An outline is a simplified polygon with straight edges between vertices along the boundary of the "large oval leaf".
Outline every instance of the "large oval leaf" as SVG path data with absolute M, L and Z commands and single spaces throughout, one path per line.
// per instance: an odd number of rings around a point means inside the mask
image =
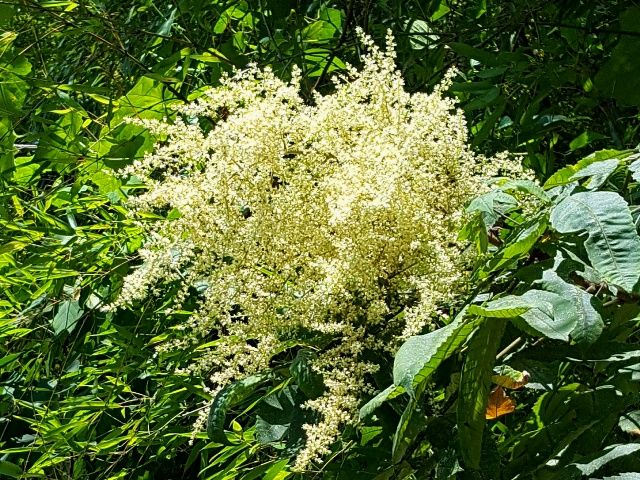
M 614 192 L 581 192 L 570 196 L 561 201 L 551 212 L 551 224 L 560 233 L 585 233 L 589 236 L 585 242 L 586 252 L 593 266 L 608 282 L 629 292 L 633 290 L 640 277 L 640 240 L 627 204 L 621 196 Z

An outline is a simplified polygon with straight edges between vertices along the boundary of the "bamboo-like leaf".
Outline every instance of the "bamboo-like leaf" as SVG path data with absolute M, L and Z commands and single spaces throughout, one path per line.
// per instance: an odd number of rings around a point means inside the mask
M 551 224 L 559 233 L 586 233 L 588 237 L 585 242 L 585 248 L 592 265 L 608 282 L 629 292 L 633 290 L 640 277 L 640 240 L 627 204 L 621 196 L 614 192 L 580 192 L 565 198 L 551 212 Z

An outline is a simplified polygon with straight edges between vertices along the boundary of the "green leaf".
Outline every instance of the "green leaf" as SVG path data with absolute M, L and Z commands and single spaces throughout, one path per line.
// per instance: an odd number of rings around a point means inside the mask
M 19 115 L 26 98 L 29 87 L 28 83 L 21 77 L 27 75 L 31 70 L 31 64 L 24 56 L 20 55 L 11 61 L 11 65 L 4 65 L 0 64 L 0 117 L 14 117 Z
M 477 324 L 473 321 L 464 321 L 462 314 L 457 319 L 444 327 L 428 334 L 411 337 L 400 347 L 395 357 L 393 371 L 394 384 L 403 387 L 410 395 L 414 395 L 417 386 L 424 383 L 442 362 L 455 352 L 466 340 Z
M 520 321 L 516 323 L 525 327 L 529 327 L 535 331 L 550 338 L 568 341 L 570 333 L 574 330 L 577 321 L 573 306 L 570 301 L 555 293 L 543 290 L 531 289 L 520 296 L 510 295 L 493 301 L 482 307 L 469 308 L 469 311 L 485 317 L 508 318 L 515 318 L 520 317 L 524 322 L 523 326 Z
M 485 416 L 496 353 L 499 347 L 505 325 L 504 320 L 493 319 L 484 321 L 473 335 L 469 343 L 461 376 L 457 409 L 457 418 L 460 449 L 464 462 L 469 467 L 476 470 L 480 468 L 483 434 L 486 421 Z
M 439 41 L 440 36 L 432 34 L 432 31 L 429 25 L 425 20 L 415 19 L 407 22 L 409 37 L 409 42 L 412 49 L 417 50 L 421 50 L 425 48 L 435 48 L 435 44 Z
M 618 424 L 622 431 L 626 433 L 631 434 L 635 436 L 640 436 L 640 410 L 637 410 L 626 413 L 620 417 Z
M 469 313 L 483 317 L 498 318 L 514 318 L 528 311 L 531 307 L 531 306 L 524 304 L 519 297 L 508 296 L 491 301 L 482 306 L 476 305 L 470 305 L 468 309 Z
M 630 455 L 640 450 L 640 443 L 632 443 L 630 444 L 625 444 L 611 445 L 605 448 L 604 452 L 600 453 L 592 460 L 587 463 L 573 463 L 570 465 L 577 467 L 583 475 L 590 476 L 613 460 Z
M 466 210 L 468 213 L 479 212 L 481 215 L 486 228 L 493 226 L 500 217 L 504 215 L 510 210 L 517 206 L 517 202 L 514 197 L 498 189 L 476 197 L 470 202 Z
M 402 415 L 395 431 L 392 444 L 392 461 L 395 465 L 400 462 L 415 439 L 425 425 L 425 417 L 419 405 L 419 401 L 415 398 L 411 398 Z
M 24 470 L 17 465 L 8 461 L 0 460 L 0 475 L 7 476 L 13 478 L 20 478 Z
M 397 397 L 405 391 L 403 387 L 398 386 L 394 385 L 391 385 L 379 393 L 362 407 L 359 411 L 359 419 L 363 420 L 369 417 L 378 408 L 385 402 L 392 399 Z
M 77 301 L 66 300 L 60 304 L 58 311 L 51 324 L 55 334 L 58 335 L 64 331 L 70 333 L 74 330 L 79 319 L 82 317 L 83 311 Z
M 599 188 L 611 175 L 618 167 L 620 163 L 620 160 L 616 158 L 593 163 L 578 171 L 571 177 L 571 181 L 579 180 L 585 178 L 589 178 L 588 182 L 585 185 L 591 190 Z
M 516 235 L 509 239 L 505 245 L 489 259 L 485 267 L 479 272 L 480 278 L 485 278 L 489 274 L 505 267 L 509 267 L 515 262 L 529 254 L 531 250 L 541 236 L 547 229 L 547 219 L 541 216 L 540 218 L 531 221 L 530 225 L 517 231 Z
M 528 311 L 520 315 L 520 316 L 529 327 L 549 338 L 566 341 L 569 341 L 569 335 L 575 330 L 577 321 L 571 302 L 562 296 L 555 293 L 542 290 L 533 289 L 524 293 L 520 298 L 525 304 L 531 307 Z
M 593 164 L 610 160 L 619 160 L 623 159 L 629 155 L 632 151 L 605 150 L 601 150 L 590 155 L 582 159 L 575 164 L 562 168 L 549 177 L 543 187 L 548 190 L 557 186 L 565 185 L 570 183 L 581 177 L 575 177 L 579 172 Z
M 633 180 L 637 181 L 635 182 L 640 182 L 640 158 L 638 158 L 629 165 L 629 171 L 631 172 Z M 633 157 L 637 157 L 640 155 L 636 155 Z
M 574 151 L 584 147 L 590 144 L 591 142 L 603 139 L 608 137 L 597 132 L 587 130 L 572 140 L 569 145 L 570 149 Z
M 588 256 L 593 266 L 608 282 L 629 292 L 633 290 L 640 277 L 640 240 L 626 202 L 621 196 L 614 192 L 580 192 L 565 198 L 551 212 L 551 225 L 560 233 L 586 233 L 588 237 L 584 244 Z
M 320 396 L 324 391 L 324 385 L 322 375 L 313 370 L 312 363 L 316 356 L 311 350 L 299 350 L 290 367 L 290 372 L 296 383 L 300 389 L 307 397 L 312 399 Z
M 261 402 L 256 415 L 256 439 L 263 444 L 272 444 L 282 442 L 291 453 L 302 446 L 304 435 L 303 425 L 307 423 L 313 423 L 313 414 L 310 410 L 302 408 L 302 404 L 306 401 L 306 397 L 302 394 L 296 385 L 289 385 L 266 396 Z
M 499 188 L 504 192 L 516 191 L 529 194 L 534 196 L 545 203 L 551 202 L 551 199 L 547 193 L 537 183 L 530 180 L 509 179 L 500 184 Z
M 596 74 L 594 83 L 598 91 L 603 95 L 610 96 L 627 105 L 640 106 L 640 66 L 637 61 L 637 53 L 640 49 L 640 37 L 632 35 L 622 35 L 619 42 L 614 49 L 609 59 Z M 620 20 L 620 30 L 640 33 L 640 7 L 633 6 L 622 13 Z
M 230 444 L 224 431 L 227 411 L 234 406 L 244 401 L 258 389 L 273 378 L 271 373 L 265 373 L 263 374 L 256 374 L 231 384 L 222 389 L 215 397 L 210 408 L 207 425 L 207 431 L 209 438 L 213 441 L 227 445 Z
M 554 270 L 548 270 L 543 273 L 542 285 L 544 289 L 557 294 L 570 301 L 573 307 L 572 315 L 575 317 L 575 327 L 570 333 L 571 338 L 578 343 L 593 343 L 598 339 L 604 327 L 604 323 L 601 316 L 591 303 L 594 299 L 593 296 L 572 284 L 565 282 Z

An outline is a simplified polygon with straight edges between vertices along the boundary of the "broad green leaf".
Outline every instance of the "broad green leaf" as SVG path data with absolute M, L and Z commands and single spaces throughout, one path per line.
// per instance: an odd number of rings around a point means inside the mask
M 69 333 L 73 331 L 77 324 L 78 320 L 82 317 L 83 311 L 77 301 L 67 300 L 61 303 L 55 316 L 53 319 L 51 324 L 55 334 L 58 335 L 64 331 Z
M 570 333 L 571 338 L 578 343 L 593 343 L 598 339 L 604 327 L 604 323 L 601 316 L 591 303 L 593 299 L 593 296 L 572 284 L 565 282 L 557 273 L 552 270 L 548 270 L 543 273 L 542 285 L 544 289 L 559 295 L 570 301 L 573 306 L 573 310 L 572 314 L 575 318 L 575 327 Z
M 432 30 L 427 22 L 419 19 L 415 19 L 407 22 L 409 37 L 409 42 L 412 49 L 417 50 L 421 50 L 425 48 L 431 49 L 435 47 L 440 37 L 437 35 L 432 34 Z
M 640 277 L 640 240 L 626 202 L 621 196 L 614 192 L 580 192 L 565 198 L 551 212 L 551 224 L 559 233 L 585 233 L 589 236 L 584 243 L 587 254 L 593 266 L 608 282 L 629 292 L 633 290 Z
M 549 177 L 543 186 L 547 190 L 555 187 L 568 184 L 581 177 L 575 177 L 579 172 L 593 164 L 613 160 L 617 161 L 623 159 L 631 153 L 631 151 L 605 150 L 601 150 L 590 155 L 582 159 L 575 164 L 562 168 Z
M 520 322 L 515 322 L 524 327 L 529 327 L 535 331 L 550 338 L 567 341 L 576 324 L 576 315 L 573 310 L 573 306 L 570 301 L 555 293 L 542 290 L 532 289 L 519 296 L 511 295 L 489 302 L 486 306 L 475 309 L 479 314 L 487 317 L 510 318 L 521 318 L 525 325 Z
M 542 290 L 532 289 L 520 296 L 523 302 L 531 307 L 528 311 L 520 315 L 520 316 L 529 327 L 549 338 L 566 341 L 568 341 L 570 333 L 574 331 L 577 321 L 572 303 L 567 299 L 562 296 L 552 292 Z
M 447 1 L 440 1 L 436 10 L 431 16 L 430 19 L 432 22 L 438 20 L 443 17 L 450 12 L 450 9 L 446 2 Z
M 456 351 L 466 340 L 477 324 L 473 321 L 466 321 L 460 317 L 448 325 L 433 332 L 423 335 L 411 337 L 401 346 L 395 357 L 393 371 L 394 384 L 405 388 L 410 395 L 414 395 L 417 386 L 426 381 L 441 363 Z
M 19 115 L 26 98 L 29 87 L 28 83 L 21 77 L 31 72 L 31 65 L 25 57 L 21 55 L 13 59 L 11 65 L 2 65 L 0 62 L 0 117 L 14 117 Z
M 478 273 L 482 279 L 492 272 L 500 270 L 501 268 L 510 266 L 515 262 L 529 254 L 529 253 L 540 237 L 547 229 L 547 220 L 544 216 L 532 221 L 529 226 L 517 232 L 516 236 L 509 239 L 505 245 L 488 260 L 486 266 Z
M 468 213 L 476 212 L 480 213 L 486 227 L 488 228 L 494 225 L 498 219 L 517 205 L 516 199 L 512 196 L 500 190 L 492 190 L 492 191 L 474 198 L 470 203 L 466 210 Z
M 222 389 L 216 396 L 210 408 L 207 425 L 207 432 L 210 439 L 223 444 L 229 444 L 224 428 L 228 409 L 244 401 L 259 388 L 264 385 L 273 378 L 269 372 L 262 374 L 256 374 L 231 384 Z
M 597 457 L 586 463 L 573 463 L 571 464 L 579 469 L 583 475 L 588 476 L 592 475 L 610 462 L 614 460 L 634 453 L 640 451 L 640 443 L 631 443 L 629 444 L 625 444 L 611 445 L 605 448 L 603 453 L 599 453 Z
M 461 376 L 457 409 L 457 419 L 460 449 L 465 464 L 472 469 L 480 469 L 483 434 L 486 421 L 485 416 L 496 353 L 499 347 L 506 321 L 495 319 L 487 319 L 479 327 L 472 337 L 469 343 Z
M 605 182 L 617 168 L 620 164 L 620 160 L 616 158 L 593 163 L 578 171 L 571 177 L 571 181 L 587 178 L 589 179 L 585 185 L 591 190 L 597 189 L 605 183 Z
M 603 139 L 608 137 L 604 135 L 597 132 L 587 130 L 572 140 L 569 145 L 570 149 L 574 151 L 584 147 L 594 141 Z

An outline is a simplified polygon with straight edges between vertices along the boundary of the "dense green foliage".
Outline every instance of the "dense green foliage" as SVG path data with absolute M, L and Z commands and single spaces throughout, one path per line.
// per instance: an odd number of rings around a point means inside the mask
M 445 0 L 237 1 L 176 0 L 169 2 L 6 0 L 0 3 L 0 421 L 0 477 L 81 479 L 424 478 L 637 478 L 623 472 L 639 472 L 640 390 L 639 330 L 640 260 L 640 158 L 634 148 L 638 142 L 640 7 L 637 2 Z M 472 271 L 474 294 L 450 309 L 452 321 L 433 332 L 410 338 L 374 381 L 382 392 L 362 407 L 360 427 L 345 430 L 327 463 L 312 472 L 290 472 L 302 433 L 301 399 L 315 397 L 324 386 L 307 364 L 317 345 L 292 345 L 270 372 L 232 385 L 215 398 L 208 428 L 189 443 L 197 406 L 208 397 L 202 379 L 175 372 L 197 354 L 200 347 L 159 355 L 153 346 L 169 338 L 195 305 L 165 316 L 175 289 L 130 311 L 104 312 L 99 308 L 113 300 L 127 274 L 139 263 L 136 252 L 145 240 L 123 202 L 142 186 L 111 174 L 149 151 L 157 139 L 143 128 L 122 122 L 127 117 L 158 119 L 174 116 L 170 106 L 198 96 L 206 85 L 216 85 L 223 72 L 255 62 L 286 78 L 295 64 L 302 68 L 304 95 L 331 89 L 330 74 L 360 60 L 360 49 L 353 32 L 358 25 L 381 43 L 388 28 L 398 40 L 398 61 L 409 91 L 430 90 L 452 65 L 460 71 L 449 93 L 457 96 L 468 120 L 473 148 L 489 154 L 504 150 L 521 153 L 541 183 L 519 180 L 501 182 L 469 204 L 470 221 L 459 235 L 482 255 Z M 486 422 L 485 411 L 495 372 L 530 372 L 530 384 L 512 394 L 518 405 L 514 413 Z

